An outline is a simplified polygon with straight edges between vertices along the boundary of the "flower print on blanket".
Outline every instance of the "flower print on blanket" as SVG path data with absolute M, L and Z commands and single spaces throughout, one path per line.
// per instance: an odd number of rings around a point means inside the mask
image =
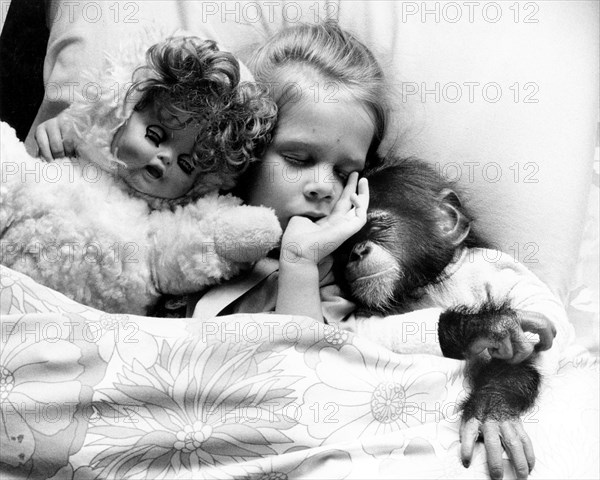
M 312 436 L 323 440 L 323 444 L 343 442 L 361 437 L 370 437 L 395 432 L 425 423 L 433 411 L 436 415 L 443 410 L 446 397 L 446 375 L 438 370 L 424 368 L 424 357 L 419 357 L 420 363 L 413 363 L 411 355 L 395 356 L 390 353 L 390 358 L 370 358 L 354 344 L 346 344 L 338 351 L 333 348 L 325 348 L 320 351 L 320 362 L 315 369 L 320 382 L 308 388 L 304 395 L 303 421 Z M 327 413 L 322 419 L 315 419 L 315 405 L 322 405 L 321 413 Z M 328 404 L 323 404 L 325 398 Z
M 85 368 L 78 363 L 83 354 L 77 345 L 68 341 L 71 332 L 67 329 L 52 330 L 55 336 L 43 336 L 44 331 L 40 323 L 31 320 L 27 322 L 17 321 L 4 323 L 0 340 L 0 413 L 1 417 L 0 440 L 0 461 L 12 467 L 19 467 L 27 469 L 38 469 L 37 461 L 44 455 L 42 446 L 35 444 L 42 437 L 42 444 L 48 444 L 48 437 L 61 436 L 68 430 L 71 440 L 73 435 L 75 410 L 79 403 L 82 385 L 79 378 Z M 60 456 L 65 458 L 66 450 Z M 47 458 L 40 463 L 48 463 Z
M 112 389 L 107 388 L 98 390 L 93 406 L 99 414 L 89 430 L 88 443 L 104 447 L 92 460 L 89 466 L 101 478 L 130 478 L 147 471 L 152 472 L 153 478 L 171 478 L 193 472 L 196 479 L 217 468 L 248 459 L 277 454 L 277 446 L 289 448 L 292 441 L 282 432 L 296 425 L 295 421 L 281 413 L 286 406 L 295 400 L 288 387 L 296 381 L 294 377 L 284 375 L 277 367 L 280 357 L 267 353 L 257 353 L 257 347 L 234 343 L 206 343 L 197 338 L 181 340 L 171 347 L 167 342 L 163 343 L 156 362 L 150 369 L 135 361 L 131 369 L 126 366 Z

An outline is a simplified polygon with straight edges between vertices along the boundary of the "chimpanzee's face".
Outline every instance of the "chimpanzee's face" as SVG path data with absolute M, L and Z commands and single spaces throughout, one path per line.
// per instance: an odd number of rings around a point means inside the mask
M 437 280 L 452 258 L 457 247 L 440 227 L 440 222 L 443 203 L 439 201 L 441 189 L 436 183 L 423 181 L 420 169 L 410 168 L 412 164 L 404 164 L 385 168 L 368 176 L 371 195 L 367 223 L 363 229 L 347 241 L 336 253 L 338 273 L 344 276 L 340 283 L 345 284 L 354 300 L 363 308 L 373 313 L 386 314 L 396 313 L 410 307 L 409 302 L 420 295 L 420 289 Z
M 394 294 L 400 287 L 402 276 L 402 252 L 394 247 L 401 235 L 401 224 L 391 213 L 381 210 L 371 210 L 368 215 L 368 221 L 364 228 L 347 242 L 342 249 L 342 254 L 346 256 L 347 262 L 344 272 L 345 279 L 353 297 L 366 307 L 375 311 L 383 311 L 393 304 Z

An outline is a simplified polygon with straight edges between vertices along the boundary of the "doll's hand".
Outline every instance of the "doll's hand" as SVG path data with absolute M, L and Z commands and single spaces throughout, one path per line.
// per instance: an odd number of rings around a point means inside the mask
M 291 217 L 282 239 L 281 260 L 293 263 L 301 261 L 317 264 L 325 257 L 337 249 L 342 243 L 360 230 L 365 225 L 369 198 L 368 182 L 365 178 L 359 179 L 358 172 L 353 172 L 349 177 L 346 185 L 338 201 L 329 215 L 315 222 L 305 217 L 297 216 Z
M 73 142 L 66 136 L 67 126 L 61 115 L 39 124 L 35 133 L 35 139 L 38 145 L 39 155 L 44 160 L 49 161 L 67 156 L 75 156 L 75 150 Z

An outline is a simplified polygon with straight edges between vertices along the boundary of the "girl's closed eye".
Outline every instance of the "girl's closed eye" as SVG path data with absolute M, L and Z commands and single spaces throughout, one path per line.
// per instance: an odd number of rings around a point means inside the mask
M 149 125 L 146 129 L 146 133 L 145 137 L 153 143 L 154 143 L 157 148 L 166 138 L 166 134 L 163 128 L 157 125 Z
M 177 159 L 177 163 L 183 172 L 187 174 L 187 175 L 191 175 L 193 172 L 195 168 L 192 158 L 190 155 L 179 155 Z
M 282 153 L 281 156 L 289 163 L 300 166 L 307 165 L 311 164 L 311 159 L 307 157 L 300 154 L 292 153 Z

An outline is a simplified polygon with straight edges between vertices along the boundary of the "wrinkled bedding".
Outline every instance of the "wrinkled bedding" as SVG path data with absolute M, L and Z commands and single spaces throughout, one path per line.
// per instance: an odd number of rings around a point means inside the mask
M 1 346 L 0 361 L 1 452 L 2 477 L 71 479 L 96 478 L 328 478 L 488 478 L 483 446 L 479 443 L 470 469 L 464 469 L 459 460 L 457 405 L 467 392 L 462 362 L 429 355 L 397 355 L 350 333 L 300 317 L 273 315 L 237 315 L 201 322 L 191 319 L 164 319 L 108 314 L 80 305 L 5 267 L 0 267 Z M 530 478 L 599 478 L 598 360 L 574 345 L 562 359 L 558 373 L 546 378 L 537 406 L 522 418 L 532 440 L 538 460 Z M 515 478 L 506 459 L 505 478 Z

